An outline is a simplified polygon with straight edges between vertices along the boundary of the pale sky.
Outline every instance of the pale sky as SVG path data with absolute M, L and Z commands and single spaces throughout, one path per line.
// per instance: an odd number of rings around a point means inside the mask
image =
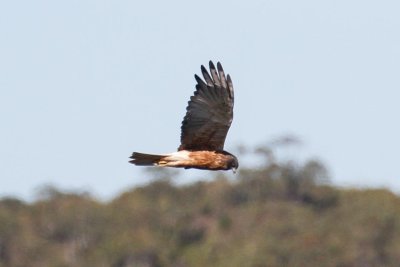
M 194 89 L 193 73 L 200 73 L 200 65 L 212 60 L 221 62 L 226 72 L 232 76 L 235 89 L 235 117 L 225 145 L 226 150 L 231 151 L 240 144 L 255 146 L 285 134 L 298 135 L 304 142 L 302 148 L 293 152 L 295 158 L 318 157 L 327 165 L 334 184 L 341 186 L 384 186 L 400 193 L 400 140 L 400 28 L 400 1 L 353 1 L 349 0 L 307 1 L 174 1 L 1 1 L 0 6 L 0 195 L 31 199 L 37 188 L 45 184 L 52 184 L 64 189 L 88 190 L 100 198 L 108 199 L 123 191 L 148 179 L 142 168 L 126 163 L 132 151 L 160 153 L 175 151 L 179 144 L 180 126 L 188 100 Z M 189 171 L 180 176 L 186 181 L 209 176 L 207 172 Z

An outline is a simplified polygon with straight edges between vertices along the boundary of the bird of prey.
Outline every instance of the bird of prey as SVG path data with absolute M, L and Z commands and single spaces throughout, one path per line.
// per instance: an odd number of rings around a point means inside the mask
M 184 169 L 193 168 L 207 170 L 227 170 L 232 169 L 234 173 L 239 165 L 236 156 L 228 152 L 223 150 L 225 140 L 233 118 L 234 93 L 232 81 L 228 73 L 226 77 L 224 71 L 219 61 L 216 68 L 211 60 L 209 64 L 211 76 L 202 64 L 201 71 L 204 78 L 204 82 L 198 75 L 194 75 L 197 82 L 194 94 L 191 98 L 186 109 L 187 111 L 182 123 L 181 130 L 181 143 L 177 152 L 156 155 L 133 152 L 130 163 L 140 166 L 156 166 L 186 168 Z

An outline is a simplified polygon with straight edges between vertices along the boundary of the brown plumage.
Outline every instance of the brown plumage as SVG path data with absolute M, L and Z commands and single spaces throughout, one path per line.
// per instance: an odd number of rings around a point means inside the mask
M 205 67 L 201 65 L 201 69 L 204 81 L 195 74 L 196 83 L 196 90 L 188 103 L 187 111 L 182 123 L 181 130 L 181 143 L 177 152 L 160 155 L 147 154 L 135 152 L 132 154 L 130 163 L 140 166 L 149 166 L 154 165 L 158 166 L 171 167 L 193 168 L 211 170 L 227 170 L 231 169 L 235 171 L 238 166 L 238 161 L 235 156 L 223 150 L 225 140 L 233 118 L 234 93 L 231 79 L 229 75 L 226 76 L 220 63 L 217 63 L 217 70 L 211 60 L 209 64 L 211 76 L 207 71 Z

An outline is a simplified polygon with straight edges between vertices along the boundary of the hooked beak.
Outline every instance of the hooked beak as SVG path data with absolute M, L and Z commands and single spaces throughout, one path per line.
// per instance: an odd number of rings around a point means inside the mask
M 236 168 L 232 168 L 233 173 L 236 174 L 237 169 Z

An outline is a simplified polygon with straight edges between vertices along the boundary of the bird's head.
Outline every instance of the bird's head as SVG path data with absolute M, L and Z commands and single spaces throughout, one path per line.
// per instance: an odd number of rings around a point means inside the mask
M 233 173 L 236 173 L 236 169 L 237 170 L 239 166 L 238 160 L 235 155 L 230 154 L 231 158 L 230 157 L 229 166 L 228 164 L 229 169 L 232 169 Z

